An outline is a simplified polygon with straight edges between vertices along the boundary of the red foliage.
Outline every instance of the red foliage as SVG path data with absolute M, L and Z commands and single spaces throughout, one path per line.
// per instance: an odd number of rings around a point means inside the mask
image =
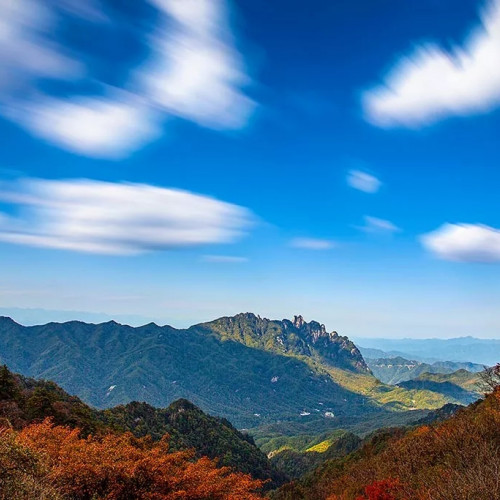
M 365 496 L 361 496 L 356 499 L 358 500 L 397 500 L 401 497 L 397 494 L 401 493 L 401 485 L 397 479 L 384 479 L 386 480 L 375 481 L 371 484 L 365 487 Z

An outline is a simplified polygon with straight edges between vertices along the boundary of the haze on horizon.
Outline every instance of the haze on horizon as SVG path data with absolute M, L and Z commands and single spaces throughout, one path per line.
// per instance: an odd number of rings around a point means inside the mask
M 0 132 L 3 143 L 0 173 L 0 314 L 36 322 L 107 318 L 138 325 L 149 321 L 181 327 L 247 311 L 275 320 L 300 314 L 348 337 L 421 338 L 500 338 L 500 144 L 500 0 L 422 1 L 418 7 L 406 2 L 349 1 L 181 0 L 142 0 L 127 4 L 110 0 L 15 0 L 0 5 Z

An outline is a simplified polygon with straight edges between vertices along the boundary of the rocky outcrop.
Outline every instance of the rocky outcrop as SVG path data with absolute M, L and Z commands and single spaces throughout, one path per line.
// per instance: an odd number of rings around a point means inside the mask
M 203 325 L 219 335 L 224 339 L 235 340 L 251 347 L 255 347 L 283 354 L 297 356 L 306 356 L 316 358 L 323 363 L 343 369 L 351 370 L 366 373 L 370 371 L 357 347 L 347 337 L 339 335 L 336 331 L 328 332 L 324 324 L 314 321 L 306 322 L 301 314 L 294 316 L 292 321 L 288 319 L 278 320 L 270 320 L 251 313 L 241 313 L 233 317 L 224 317 Z

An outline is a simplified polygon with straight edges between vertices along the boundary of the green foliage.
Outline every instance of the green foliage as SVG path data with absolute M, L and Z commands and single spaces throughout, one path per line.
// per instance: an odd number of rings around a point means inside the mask
M 274 484 L 282 484 L 285 477 L 273 470 L 265 454 L 257 448 L 252 438 L 234 428 L 228 420 L 207 415 L 189 401 L 182 399 L 174 402 L 166 409 L 157 409 L 147 404 L 134 402 L 124 406 L 119 406 L 99 413 L 99 418 L 107 425 L 116 429 L 129 430 L 139 437 L 150 435 L 155 439 L 159 439 L 167 433 L 170 437 L 170 448 L 174 451 L 189 449 L 194 449 L 198 457 L 207 456 L 211 458 L 218 458 L 220 465 L 233 467 L 242 472 L 251 474 L 254 478 L 263 479 L 272 479 Z
M 224 339 L 235 340 L 248 346 L 294 357 L 315 359 L 322 364 L 360 373 L 368 373 L 369 369 L 356 346 L 347 337 L 339 336 L 336 332 L 328 333 L 323 325 L 315 321 L 305 322 L 301 316 L 296 316 L 293 322 L 286 319 L 279 321 L 262 318 L 251 313 L 244 313 L 231 317 L 225 317 L 199 326 L 218 334 Z
M 275 467 L 283 472 L 293 479 L 299 478 L 311 471 L 320 464 L 328 460 L 337 459 L 346 456 L 355 450 L 358 449 L 361 443 L 361 439 L 354 434 L 341 432 L 321 442 L 321 452 L 314 451 L 320 444 L 313 446 L 304 452 L 288 449 L 281 450 L 271 455 L 271 462 Z
M 96 417 L 97 412 L 82 402 L 79 398 L 69 395 L 54 383 L 45 381 L 38 381 L 12 373 L 3 365 L 0 369 L 0 424 L 20 428 L 34 421 L 40 421 L 48 417 L 52 418 L 55 424 L 81 428 L 84 434 L 95 433 L 103 427 Z

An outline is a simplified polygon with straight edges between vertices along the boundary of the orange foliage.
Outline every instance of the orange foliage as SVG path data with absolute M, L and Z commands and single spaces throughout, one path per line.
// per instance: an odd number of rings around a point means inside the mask
M 444 422 L 423 426 L 408 432 L 403 436 L 396 436 L 387 440 L 379 451 L 371 444 L 367 445 L 354 457 L 320 469 L 299 492 L 302 498 L 337 500 L 484 500 L 500 500 L 500 386 L 484 400 L 476 402 Z M 289 494 L 280 498 L 294 498 L 293 491 Z
M 149 438 L 136 439 L 131 433 L 119 434 L 109 434 L 99 437 L 80 438 L 79 430 L 53 425 L 49 419 L 41 423 L 28 426 L 17 434 L 16 441 L 21 445 L 39 454 L 47 466 L 50 481 L 62 495 L 73 499 L 140 500 L 195 500 L 199 499 L 228 500 L 255 500 L 263 497 L 255 493 L 263 484 L 241 473 L 234 473 L 227 467 L 217 468 L 216 461 L 205 458 L 194 460 L 191 451 L 168 453 L 168 443 L 166 439 L 155 443 Z

